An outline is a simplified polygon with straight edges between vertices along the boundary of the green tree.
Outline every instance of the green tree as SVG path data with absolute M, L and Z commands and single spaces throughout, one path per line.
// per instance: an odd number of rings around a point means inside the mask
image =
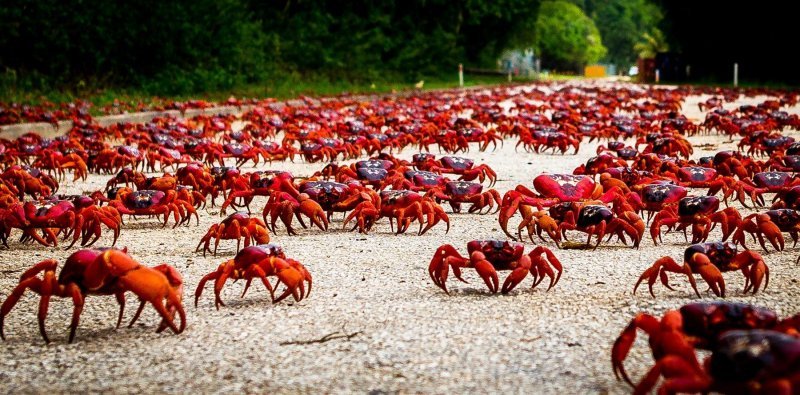
M 639 39 L 634 45 L 634 49 L 639 57 L 643 59 L 655 58 L 656 54 L 660 52 L 666 52 L 669 50 L 669 46 L 662 32 L 655 28 L 652 31 L 643 33 Z
M 606 59 L 624 69 L 635 63 L 637 56 L 634 46 L 644 33 L 651 32 L 656 29 L 662 18 L 662 13 L 659 7 L 650 0 L 598 0 L 589 2 L 587 12 L 593 19 L 602 36 L 603 44 L 609 49 Z
M 603 45 L 600 34 L 594 23 L 578 6 L 566 1 L 548 1 L 541 4 L 536 24 L 536 46 L 544 67 L 565 70 L 580 71 L 584 65 L 598 61 L 606 54 L 607 50 Z

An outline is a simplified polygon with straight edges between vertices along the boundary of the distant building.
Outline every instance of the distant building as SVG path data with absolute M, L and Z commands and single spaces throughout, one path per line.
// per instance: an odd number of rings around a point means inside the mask
M 511 73 L 512 75 L 519 76 L 531 76 L 535 74 L 535 61 L 533 49 L 528 48 L 523 50 L 507 50 L 503 52 L 498 60 L 498 69 L 505 74 Z

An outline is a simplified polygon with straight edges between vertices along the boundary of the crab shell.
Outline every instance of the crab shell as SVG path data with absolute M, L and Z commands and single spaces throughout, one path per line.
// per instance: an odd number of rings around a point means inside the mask
M 718 198 L 714 196 L 701 196 L 697 197 L 687 197 L 680 199 L 678 206 L 678 215 L 681 216 L 708 215 L 714 213 L 719 209 L 720 203 Z
M 771 328 L 778 324 L 778 315 L 771 310 L 764 308 L 742 303 L 720 302 L 699 302 L 685 305 L 680 308 L 682 318 L 683 330 L 689 335 L 703 340 L 708 344 L 699 344 L 704 348 L 709 348 L 721 333 L 735 329 Z
M 381 168 L 366 167 L 356 168 L 356 171 L 358 178 L 366 181 L 375 182 L 380 181 L 386 178 L 388 174 L 388 170 Z
M 260 171 L 252 173 L 250 177 L 250 181 L 251 187 L 259 189 L 262 188 L 270 188 L 278 185 L 280 181 L 287 181 L 290 183 L 294 181 L 293 175 L 289 171 L 273 170 L 267 170 L 265 171 Z
M 692 182 L 704 182 L 709 181 L 713 179 L 717 176 L 717 171 L 711 168 L 697 167 L 680 167 L 678 174 L 679 178 L 683 181 Z
M 734 259 L 737 253 L 737 247 L 734 243 L 728 242 L 711 242 L 707 243 L 701 243 L 692 245 L 685 250 L 684 257 L 684 262 L 691 262 L 694 254 L 700 253 L 706 255 L 713 264 L 718 267 L 724 267 Z
M 126 198 L 124 203 L 126 207 L 137 209 L 144 209 L 162 204 L 166 196 L 165 192 L 154 190 L 138 190 L 140 191 L 131 192 Z
M 785 172 L 762 172 L 754 174 L 753 181 L 758 187 L 769 188 L 779 188 L 788 185 L 794 177 L 792 174 Z
M 391 212 L 392 209 L 406 207 L 415 202 L 422 200 L 423 196 L 418 193 L 408 190 L 385 190 L 380 192 L 381 204 L 382 211 L 386 211 Z
M 213 166 L 210 171 L 211 175 L 215 177 L 215 179 L 219 179 L 238 176 L 240 174 L 239 170 L 235 167 L 225 166 Z
M 55 225 L 55 221 L 59 219 L 63 215 L 68 212 L 75 210 L 75 206 L 70 202 L 65 200 L 58 200 L 38 204 L 31 202 L 26 202 L 24 205 L 25 215 L 28 220 L 37 224 L 50 225 Z
M 238 143 L 229 143 L 223 145 L 223 148 L 226 153 L 237 156 L 246 154 L 248 152 L 252 149 L 249 145 Z
M 318 203 L 324 210 L 329 210 L 331 206 L 347 196 L 351 188 L 346 184 L 336 182 L 322 181 L 312 181 L 302 184 L 299 192 L 307 194 L 310 198 Z
M 596 187 L 595 181 L 590 177 L 581 175 L 559 174 L 543 174 L 536 177 L 533 181 L 534 189 L 547 198 L 556 198 L 561 201 L 575 201 L 589 199 L 592 195 Z
M 244 248 L 238 252 L 234 259 L 235 262 L 238 267 L 242 267 L 257 263 L 262 260 L 271 257 L 275 257 L 283 259 L 286 258 L 282 248 L 279 245 L 270 243 L 271 244 L 263 244 L 252 246 L 252 245 Z
M 487 261 L 491 262 L 495 268 L 499 270 L 503 268 L 503 264 L 507 264 L 519 260 L 524 251 L 524 244 L 515 242 L 490 239 L 486 240 L 475 240 L 468 242 L 467 247 L 469 255 L 478 250 L 483 253 Z
M 481 193 L 483 188 L 482 184 L 478 183 L 463 181 L 450 181 L 445 184 L 445 190 L 447 195 L 456 198 L 464 198 L 475 195 Z
M 612 211 L 608 207 L 600 205 L 587 205 L 582 207 L 575 224 L 580 228 L 586 228 L 590 226 L 597 225 L 603 221 L 610 222 L 614 215 Z
M 780 230 L 785 232 L 796 231 L 797 226 L 800 225 L 800 212 L 793 209 L 778 209 L 774 210 L 770 210 L 766 212 L 772 222 L 777 225 Z
M 685 198 L 687 194 L 687 189 L 681 186 L 670 184 L 661 183 L 659 184 L 650 184 L 643 188 L 642 193 L 642 200 L 646 203 L 665 205 L 677 202 Z
M 456 170 L 468 170 L 472 168 L 475 162 L 471 159 L 461 157 L 449 156 L 445 156 L 440 159 L 440 161 L 444 166 L 444 167 Z
M 439 174 L 426 171 L 408 170 L 404 172 L 404 177 L 412 181 L 415 186 L 428 187 L 432 187 L 440 185 L 444 180 L 446 178 Z
M 742 389 L 742 384 L 750 385 L 750 381 L 764 382 L 784 378 L 791 380 L 797 376 L 797 367 L 800 363 L 800 341 L 795 337 L 779 332 L 767 330 L 731 330 L 721 335 L 709 361 L 709 371 L 717 382 L 730 382 L 733 388 Z M 795 381 L 791 385 L 798 385 Z
M 390 170 L 394 165 L 394 163 L 388 160 L 374 159 L 359 161 L 355 163 L 355 169 L 375 169 Z

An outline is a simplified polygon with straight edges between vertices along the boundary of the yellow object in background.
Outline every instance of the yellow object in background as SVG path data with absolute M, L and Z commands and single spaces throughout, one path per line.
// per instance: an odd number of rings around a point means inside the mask
M 592 78 L 600 78 L 606 76 L 606 70 L 604 66 L 600 65 L 589 65 L 585 66 L 584 73 L 585 77 Z

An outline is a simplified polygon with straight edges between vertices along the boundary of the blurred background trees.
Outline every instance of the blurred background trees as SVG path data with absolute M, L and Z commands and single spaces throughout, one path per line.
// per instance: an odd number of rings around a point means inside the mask
M 414 82 L 424 77 L 451 76 L 459 62 L 471 67 L 492 68 L 503 50 L 535 48 L 545 67 L 578 73 L 585 64 L 598 61 L 616 64 L 622 72 L 641 55 L 671 47 L 684 52 L 698 74 L 726 72 L 735 58 L 749 54 L 749 62 L 742 65 L 743 75 L 752 70 L 767 72 L 758 49 L 766 45 L 779 53 L 782 41 L 771 39 L 722 39 L 721 33 L 758 36 L 759 29 L 743 29 L 730 24 L 767 23 L 788 16 L 774 15 L 774 7 L 753 7 L 758 18 L 745 17 L 748 7 L 718 0 L 700 4 L 666 0 L 384 0 L 357 0 L 346 2 L 327 0 L 194 0 L 114 2 L 95 0 L 5 0 L 0 9 L 0 87 L 10 81 L 20 90 L 47 90 L 85 86 L 138 89 L 155 94 L 181 94 L 219 90 L 248 84 L 316 78 L 361 82 L 388 81 Z M 702 65 L 720 59 L 725 60 L 724 69 Z M 710 60 L 702 57 L 717 50 L 726 53 Z M 792 24 L 775 23 L 775 28 L 788 30 Z M 790 64 L 779 66 L 788 71 Z
M 554 68 L 559 70 L 578 71 L 587 64 L 597 62 L 606 55 L 607 49 L 603 44 L 599 31 L 592 20 L 577 5 L 564 1 L 546 1 L 541 6 L 535 26 L 536 38 L 535 46 L 545 68 Z

